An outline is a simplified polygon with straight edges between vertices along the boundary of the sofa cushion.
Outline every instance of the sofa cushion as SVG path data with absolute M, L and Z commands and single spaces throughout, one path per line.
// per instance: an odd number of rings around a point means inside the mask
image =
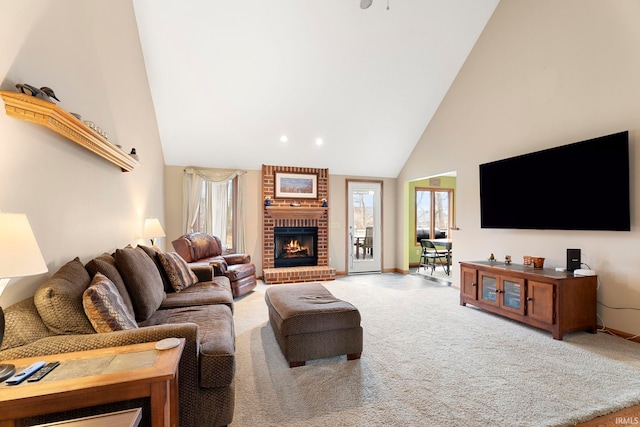
M 101 273 L 97 273 L 94 277 L 89 287 L 84 291 L 83 298 L 83 307 L 88 318 L 96 332 L 103 333 L 137 328 L 137 324 L 125 305 L 114 283 Z
M 116 266 L 114 257 L 106 252 L 104 254 L 97 257 L 88 262 L 85 266 L 92 278 L 97 273 L 101 273 L 114 283 L 127 309 L 132 316 L 134 315 L 134 310 L 131 299 L 123 279 Z
M 135 315 L 136 321 L 143 321 L 149 318 L 160 306 L 165 295 L 162 279 L 160 273 L 155 264 L 142 248 L 131 248 L 117 249 L 115 255 L 116 265 L 121 274 L 128 291 L 131 297 Z
M 38 288 L 34 296 L 34 301 L 39 314 L 50 331 L 56 334 L 86 334 L 95 332 L 84 312 L 82 304 L 82 296 L 92 280 L 80 260 L 76 258 L 64 265 L 49 279 Z
M 186 262 L 177 253 L 173 252 L 163 253 L 158 251 L 157 256 L 161 265 L 173 288 L 177 292 L 179 292 L 198 282 L 197 276 L 189 268 Z
M 235 335 L 232 311 L 225 305 L 206 305 L 204 306 L 178 308 L 156 311 L 146 322 L 141 322 L 139 326 L 147 326 L 161 324 L 175 324 L 188 322 L 198 324 L 200 342 L 200 368 L 199 385 L 207 388 L 228 386 L 232 384 L 235 373 Z
M 29 344 L 43 338 L 52 335 L 42 320 L 35 306 L 33 298 L 28 298 L 10 306 L 4 310 L 5 327 L 4 336 L 0 350 L 4 350 Z
M 161 309 L 204 305 L 223 304 L 228 305 L 233 312 L 233 296 L 229 282 L 226 277 L 215 277 L 210 281 L 199 282 L 189 287 L 181 292 L 172 292 L 167 294 L 161 305 Z

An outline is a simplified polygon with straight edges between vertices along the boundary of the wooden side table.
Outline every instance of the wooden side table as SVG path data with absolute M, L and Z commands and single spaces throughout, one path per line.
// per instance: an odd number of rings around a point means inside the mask
M 166 350 L 156 350 L 154 342 L 93 350 L 3 361 L 15 365 L 18 371 L 37 361 L 60 361 L 60 365 L 40 381 L 31 383 L 26 381 L 18 385 L 11 386 L 4 383 L 0 384 L 0 427 L 20 425 L 18 420 L 24 418 L 145 397 L 150 398 L 153 427 L 179 427 L 178 384 L 178 366 L 185 343 L 185 339 L 180 339 L 180 344 L 176 347 Z

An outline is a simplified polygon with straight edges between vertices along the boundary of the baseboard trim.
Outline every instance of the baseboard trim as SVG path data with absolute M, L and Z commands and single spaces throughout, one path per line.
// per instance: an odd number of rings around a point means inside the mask
M 637 335 L 639 334 L 632 334 L 614 329 L 606 327 L 603 328 L 601 325 L 598 325 L 598 331 L 599 331 L 612 334 L 628 340 L 633 342 L 640 343 L 640 336 Z
M 408 274 L 411 272 L 409 271 L 396 268 L 387 268 L 381 270 L 381 273 L 393 273 L 404 274 Z M 345 271 L 336 271 L 336 277 L 341 276 L 347 276 L 349 272 Z

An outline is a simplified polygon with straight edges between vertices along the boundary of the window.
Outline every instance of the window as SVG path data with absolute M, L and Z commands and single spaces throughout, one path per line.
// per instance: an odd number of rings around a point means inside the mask
M 445 238 L 449 237 L 452 218 L 453 189 L 427 188 L 415 188 L 415 195 L 416 242 L 418 245 L 421 239 L 430 239 Z
M 183 224 L 185 233 L 196 232 L 202 232 L 219 237 L 224 253 L 235 252 L 239 253 L 244 251 L 243 215 L 243 191 L 245 171 L 225 169 L 207 169 L 185 168 L 183 183 Z

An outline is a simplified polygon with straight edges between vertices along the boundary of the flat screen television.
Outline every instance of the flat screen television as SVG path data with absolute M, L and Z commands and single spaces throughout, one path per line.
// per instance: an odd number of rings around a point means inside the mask
M 630 231 L 629 139 L 627 131 L 479 165 L 480 182 L 481 228 L 516 229 L 587 230 Z

